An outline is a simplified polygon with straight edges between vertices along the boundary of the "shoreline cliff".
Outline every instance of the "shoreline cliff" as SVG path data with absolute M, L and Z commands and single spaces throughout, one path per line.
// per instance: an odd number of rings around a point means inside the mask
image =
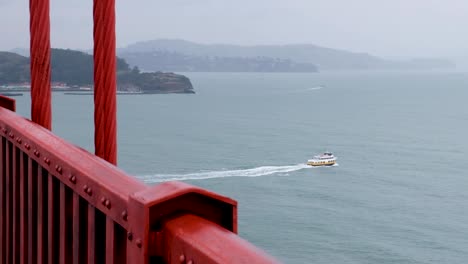
M 195 93 L 192 85 L 190 79 L 182 75 L 169 72 L 142 72 L 136 67 L 130 68 L 129 64 L 124 60 L 117 57 L 117 67 L 116 71 L 117 81 L 117 91 L 124 92 L 137 92 L 145 94 L 186 93 L 191 94 Z M 88 91 L 92 90 L 93 78 L 93 66 L 94 60 L 92 55 L 83 52 L 66 49 L 51 49 L 51 78 L 53 83 L 60 83 L 62 87 L 58 88 L 51 87 L 53 91 L 87 91 L 81 87 L 87 87 Z M 0 91 L 28 91 L 30 88 L 30 75 L 29 64 L 30 58 L 9 52 L 0 52 Z

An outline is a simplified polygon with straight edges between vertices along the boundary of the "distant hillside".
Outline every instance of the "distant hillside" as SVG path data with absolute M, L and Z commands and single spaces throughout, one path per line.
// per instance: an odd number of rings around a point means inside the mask
M 456 66 L 448 60 L 429 60 L 395 61 L 383 59 L 366 53 L 358 53 L 321 47 L 309 44 L 285 45 L 238 46 L 221 44 L 205 45 L 182 40 L 173 40 L 159 39 L 132 44 L 127 47 L 118 50 L 118 54 L 124 58 L 130 57 L 132 53 L 146 54 L 152 56 L 161 52 L 173 52 L 188 56 L 232 58 L 232 57 L 253 58 L 259 57 L 278 58 L 282 60 L 290 60 L 294 63 L 315 64 L 319 69 L 330 70 L 336 70 L 399 69 L 443 68 L 452 68 Z M 138 65 L 144 61 L 136 60 L 130 64 Z
M 57 82 L 63 82 L 72 85 L 87 85 L 92 84 L 94 80 L 93 67 L 94 61 L 93 56 L 79 51 L 60 49 L 52 49 L 51 54 L 52 81 Z M 129 72 L 130 70 L 129 66 L 122 58 L 117 58 L 117 72 L 122 73 Z
M 0 84 L 5 83 L 20 82 L 24 82 L 29 81 L 30 77 L 29 66 L 29 58 L 13 53 L 9 52 L 0 52 Z
M 9 50 L 9 52 L 18 54 L 25 57 L 29 57 L 30 55 L 30 51 L 29 49 L 21 48 L 16 48 Z
M 117 58 L 117 65 L 116 65 L 118 89 L 124 91 L 156 93 L 193 93 L 193 88 L 190 80 L 186 77 L 178 74 L 158 72 L 148 73 L 141 73 L 137 67 L 131 69 L 127 63 L 122 58 Z M 94 61 L 92 55 L 79 51 L 59 49 L 51 49 L 51 78 L 53 82 L 62 82 L 72 86 L 77 86 L 92 85 L 94 80 L 93 73 L 93 65 Z M 29 58 L 10 52 L 0 52 L 0 85 L 26 82 L 30 82 L 30 77 Z
M 317 72 L 317 67 L 309 63 L 296 63 L 289 59 L 276 59 L 268 57 L 229 57 L 207 56 L 188 55 L 176 52 L 164 51 L 153 51 L 149 52 L 127 52 L 119 54 L 131 65 L 136 66 L 147 71 L 165 71 L 188 72 Z

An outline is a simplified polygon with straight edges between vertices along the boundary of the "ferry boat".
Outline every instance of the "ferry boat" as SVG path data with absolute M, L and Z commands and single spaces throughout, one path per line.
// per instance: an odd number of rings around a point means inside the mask
M 331 166 L 335 164 L 336 162 L 336 157 L 330 152 L 324 152 L 323 154 L 317 155 L 307 161 L 307 165 L 314 166 Z

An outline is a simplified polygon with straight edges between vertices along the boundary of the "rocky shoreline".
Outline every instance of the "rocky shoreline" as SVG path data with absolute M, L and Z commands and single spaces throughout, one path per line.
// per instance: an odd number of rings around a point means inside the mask
M 117 70 L 116 74 L 117 84 L 116 88 L 118 93 L 162 94 L 172 93 L 183 94 L 194 94 L 195 92 L 190 80 L 185 76 L 169 72 L 142 72 L 136 67 L 130 68 L 128 64 L 121 58 L 117 58 Z M 53 92 L 92 92 L 93 74 L 93 59 L 92 55 L 77 51 L 58 49 L 51 49 L 51 68 L 52 86 L 51 88 Z M 30 75 L 29 58 L 16 54 L 8 52 L 0 52 L 0 92 L 5 93 L 26 92 L 30 92 Z
M 192 85 L 190 80 L 185 76 L 178 74 L 173 73 L 155 72 L 150 73 L 138 73 L 139 78 L 134 78 L 130 75 L 133 73 L 126 73 L 122 75 L 118 75 L 118 86 L 116 90 L 124 92 L 129 92 L 149 94 L 181 93 L 187 93 L 194 94 L 195 92 Z

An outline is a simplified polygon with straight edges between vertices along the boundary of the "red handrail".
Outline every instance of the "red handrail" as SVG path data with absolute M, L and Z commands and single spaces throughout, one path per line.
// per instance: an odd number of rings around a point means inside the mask
M 165 223 L 164 234 L 161 239 L 162 248 L 165 249 L 162 253 L 166 262 L 175 264 L 184 261 L 188 263 L 202 263 L 206 264 L 229 263 L 261 264 L 264 263 L 278 263 L 277 261 L 259 250 L 235 234 L 202 218 L 194 215 L 186 214 Z
M 0 263 L 25 263 L 29 260 L 36 260 L 40 263 L 149 263 L 191 263 L 234 263 L 271 263 L 276 262 L 260 250 L 235 235 L 237 231 L 237 203 L 229 198 L 180 182 L 170 182 L 151 187 L 145 185 L 104 160 L 59 138 L 48 130 L 4 108 L 0 109 Z M 180 262 L 180 255 L 184 255 L 184 261 Z

